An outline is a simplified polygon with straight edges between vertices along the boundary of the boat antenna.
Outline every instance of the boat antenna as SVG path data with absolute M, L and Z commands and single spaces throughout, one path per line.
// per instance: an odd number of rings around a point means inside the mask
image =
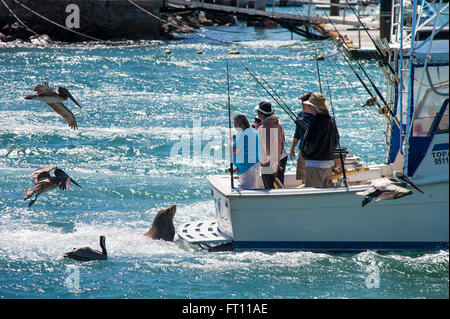
M 228 59 L 226 59 L 226 63 L 227 83 L 227 96 L 228 116 L 229 128 L 230 148 L 230 164 L 231 184 L 231 189 L 234 189 L 234 177 L 233 170 L 234 172 L 233 163 L 233 142 L 231 130 L 231 115 L 230 94 L 230 89 L 229 72 Z
M 271 97 L 281 108 L 291 119 L 296 124 L 295 115 L 293 112 L 284 102 L 269 84 L 263 79 L 266 84 L 270 87 L 273 92 L 280 100 L 285 106 L 282 105 L 278 100 L 259 80 L 241 61 L 240 63 L 242 66 L 256 81 Z

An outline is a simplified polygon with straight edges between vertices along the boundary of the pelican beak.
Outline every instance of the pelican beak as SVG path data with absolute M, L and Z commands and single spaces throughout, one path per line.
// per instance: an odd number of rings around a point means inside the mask
M 423 194 L 424 193 L 418 186 L 413 183 L 411 179 L 406 176 L 402 176 L 404 177 L 402 179 L 412 186 L 414 188 L 419 191 L 419 192 Z
M 78 107 L 82 108 L 80 104 L 76 101 L 69 91 L 64 87 L 59 87 L 58 89 L 58 93 L 61 93 L 59 94 L 64 95 L 71 99 Z
M 34 99 L 35 95 L 31 95 L 33 94 L 29 95 L 28 95 L 23 98 L 29 100 L 30 100 Z
M 82 108 L 82 107 L 74 98 L 68 91 L 67 94 L 68 92 L 68 96 L 78 107 Z
M 411 179 L 402 173 L 398 173 L 396 177 L 401 180 L 407 183 L 418 191 L 423 194 L 424 192 L 416 185 L 415 184 Z
M 71 178 L 70 179 L 72 183 L 73 183 L 80 188 L 82 188 L 80 185 Z

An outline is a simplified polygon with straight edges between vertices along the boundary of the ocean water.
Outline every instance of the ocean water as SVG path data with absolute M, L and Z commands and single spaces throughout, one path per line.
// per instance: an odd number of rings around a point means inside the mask
M 319 64 L 323 89 L 327 96 L 330 89 L 342 145 L 368 163 L 383 162 L 385 157 L 384 122 L 375 109 L 361 106 L 369 98 L 331 43 L 310 41 L 280 29 L 256 29 L 242 24 L 234 27 L 201 29 L 203 34 L 216 39 L 239 42 L 232 45 L 193 36 L 173 41 L 145 41 L 131 45 L 79 44 L 46 46 L 17 44 L 0 47 L 0 253 L 0 298 L 434 298 L 449 298 L 449 251 L 429 251 L 332 253 L 296 251 L 287 252 L 257 251 L 210 253 L 177 240 L 173 242 L 153 241 L 141 235 L 149 229 L 158 210 L 176 204 L 175 227 L 190 221 L 215 218 L 207 175 L 224 173 L 228 165 L 225 137 L 228 125 L 226 67 L 229 62 L 232 115 L 243 113 L 252 119 L 256 104 L 270 98 L 243 68 L 240 62 L 268 81 L 287 104 L 296 111 L 301 107 L 297 97 L 307 92 L 319 90 L 315 53 L 325 55 L 326 59 Z M 57 164 L 81 185 L 64 192 L 55 190 L 40 196 L 30 209 L 23 200 L 23 190 L 32 187 L 30 175 L 35 168 Z M 65 85 L 83 107 L 79 109 L 70 101 L 66 103 L 76 116 L 80 130 L 71 130 L 64 120 L 43 103 L 24 100 L 36 84 L 47 80 L 53 88 Z M 109 260 L 82 263 L 62 258 L 63 254 L 75 247 L 89 246 L 98 249 L 99 235 L 106 235 Z M 384 78 L 374 61 L 362 61 L 375 83 L 384 90 Z M 289 148 L 295 127 L 277 105 L 276 110 L 284 124 Z M 176 151 L 184 140 L 193 145 L 184 156 Z M 378 273 L 378 285 L 367 284 L 374 272 Z M 240 50 L 240 55 L 228 55 L 229 50 Z M 289 160 L 288 171 L 295 171 L 294 163 Z

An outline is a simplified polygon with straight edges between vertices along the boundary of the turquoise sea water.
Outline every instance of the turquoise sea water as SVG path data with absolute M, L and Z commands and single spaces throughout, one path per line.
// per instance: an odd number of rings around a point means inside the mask
M 178 241 L 172 242 L 153 241 L 143 236 L 159 209 L 177 204 L 175 227 L 189 221 L 215 218 L 207 176 L 223 173 L 229 163 L 224 146 L 228 120 L 227 114 L 226 59 L 230 67 L 232 113 L 254 117 L 254 107 L 262 100 L 271 99 L 242 68 L 240 61 L 268 81 L 287 104 L 299 110 L 298 96 L 318 89 L 314 52 L 328 56 L 337 52 L 329 42 L 315 43 L 279 29 L 256 29 L 242 25 L 235 27 L 201 31 L 207 36 L 228 41 L 240 41 L 240 45 L 229 45 L 192 36 L 176 41 L 152 41 L 130 46 L 87 45 L 83 44 L 44 47 L 19 45 L 0 48 L 0 282 L 0 298 L 449 298 L 449 251 L 380 253 L 373 251 L 354 253 L 277 252 L 263 251 L 209 253 Z M 322 84 L 327 95 L 326 80 L 330 85 L 342 145 L 368 163 L 384 162 L 384 122 L 375 109 L 360 107 L 368 97 L 339 55 L 320 62 Z M 76 180 L 83 188 L 72 188 L 65 192 L 55 190 L 41 196 L 30 209 L 23 200 L 23 190 L 32 186 L 30 175 L 35 168 L 56 164 Z M 65 103 L 75 114 L 80 130 L 71 130 L 65 121 L 43 103 L 27 101 L 22 97 L 32 93 L 33 85 L 48 80 L 53 88 L 65 85 L 84 108 L 79 110 L 71 101 Z M 83 263 L 63 259 L 61 255 L 75 247 L 89 246 L 97 249 L 99 235 L 105 235 L 109 260 Z M 194 146 L 188 156 L 170 154 L 180 141 L 190 138 Z M 380 87 L 384 89 L 384 78 L 374 62 L 364 61 L 364 65 Z M 295 127 L 278 106 L 276 111 L 284 123 L 289 147 Z M 368 287 L 365 282 L 376 268 L 379 272 L 379 287 Z M 79 274 L 79 285 L 69 285 L 73 274 Z M 193 131 L 202 133 L 200 141 L 192 139 Z M 228 55 L 229 50 L 240 50 L 240 55 Z M 289 160 L 288 169 L 294 171 L 294 163 Z

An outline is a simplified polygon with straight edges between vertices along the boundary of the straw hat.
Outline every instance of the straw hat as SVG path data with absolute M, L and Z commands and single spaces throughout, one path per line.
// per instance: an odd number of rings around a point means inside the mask
M 305 104 L 311 105 L 312 106 L 320 110 L 329 110 L 330 108 L 326 102 L 325 101 L 325 96 L 320 93 L 312 93 L 309 99 L 309 100 L 302 102 Z

